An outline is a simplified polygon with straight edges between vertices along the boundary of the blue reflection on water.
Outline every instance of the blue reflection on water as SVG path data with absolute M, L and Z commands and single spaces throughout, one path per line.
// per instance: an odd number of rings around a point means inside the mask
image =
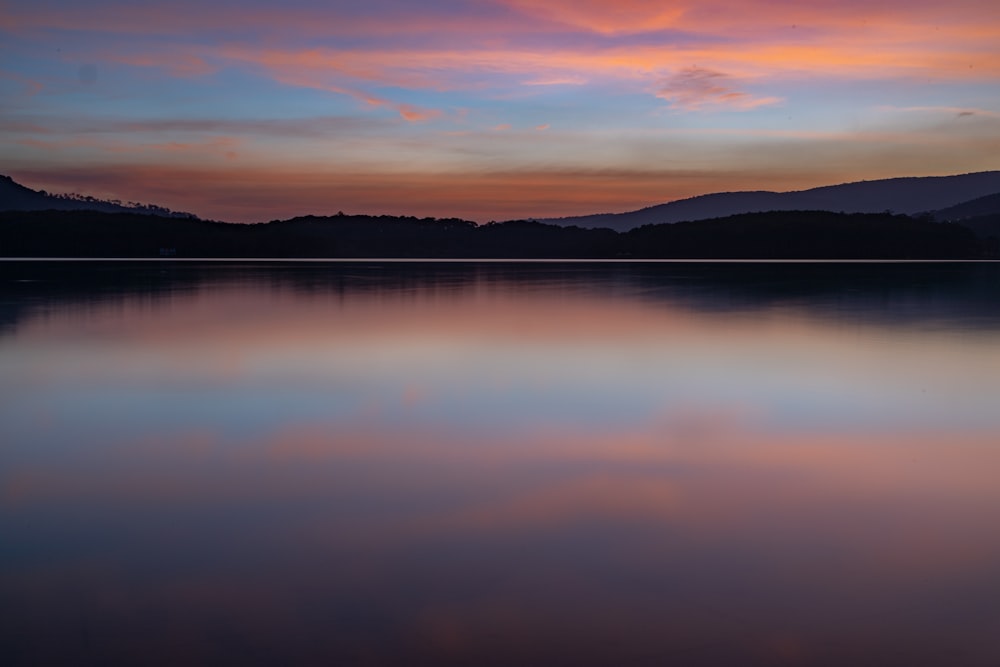
M 12 664 L 285 662 L 352 664 L 842 664 L 992 664 L 1000 660 L 994 634 L 1000 596 L 1000 493 L 993 478 L 1000 461 L 1000 266 L 991 264 L 365 264 L 43 264 L 0 265 L 0 437 L 0 648 Z

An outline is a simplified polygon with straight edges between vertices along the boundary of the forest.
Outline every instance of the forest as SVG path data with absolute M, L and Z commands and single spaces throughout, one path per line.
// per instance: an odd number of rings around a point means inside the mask
M 961 224 L 895 214 L 850 214 L 821 211 L 783 211 L 744 214 L 698 221 L 646 225 L 623 232 L 599 228 L 568 227 L 523 220 L 480 225 L 466 220 L 384 216 L 311 216 L 253 224 L 236 224 L 145 214 L 86 211 L 9 211 L 0 213 L 0 257 L 150 257 L 401 258 L 748 259 L 961 259 L 997 257 L 997 237 L 979 234 Z

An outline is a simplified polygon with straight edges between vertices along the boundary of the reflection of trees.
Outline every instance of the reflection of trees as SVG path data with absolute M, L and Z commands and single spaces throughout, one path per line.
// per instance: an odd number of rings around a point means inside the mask
M 375 294 L 395 295 L 417 291 L 458 296 L 483 289 L 530 292 L 567 290 L 612 299 L 640 299 L 686 309 L 716 312 L 754 312 L 788 308 L 820 316 L 914 326 L 952 322 L 973 329 L 1000 331 L 1000 263 L 722 263 L 704 262 L 649 263 L 409 262 L 244 262 L 216 263 L 156 261 L 152 262 L 0 262 L 0 326 L 15 326 L 27 310 L 143 295 L 153 299 L 226 285 L 257 286 L 339 298 Z

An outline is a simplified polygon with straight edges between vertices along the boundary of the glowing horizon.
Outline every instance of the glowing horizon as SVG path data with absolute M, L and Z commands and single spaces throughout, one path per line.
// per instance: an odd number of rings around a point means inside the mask
M 864 179 L 951 174 L 1000 169 L 1000 6 L 969 0 L 949 4 L 892 0 L 862 2 L 715 0 L 710 2 L 459 0 L 414 4 L 385 0 L 363 3 L 270 2 L 146 3 L 49 1 L 6 4 L 0 18 L 4 57 L 1 64 L 0 171 L 31 187 L 156 203 L 218 220 L 255 221 L 308 213 L 384 213 L 486 220 L 624 211 L 714 191 L 791 190 Z

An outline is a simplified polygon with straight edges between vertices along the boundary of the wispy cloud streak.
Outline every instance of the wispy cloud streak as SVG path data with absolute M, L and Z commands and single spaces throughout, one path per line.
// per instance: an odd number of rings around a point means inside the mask
M 722 72 L 696 67 L 689 67 L 667 77 L 658 89 L 657 96 L 669 101 L 671 108 L 689 111 L 698 111 L 717 108 L 737 110 L 747 110 L 781 103 L 780 97 L 758 97 L 736 89 L 731 77 Z

